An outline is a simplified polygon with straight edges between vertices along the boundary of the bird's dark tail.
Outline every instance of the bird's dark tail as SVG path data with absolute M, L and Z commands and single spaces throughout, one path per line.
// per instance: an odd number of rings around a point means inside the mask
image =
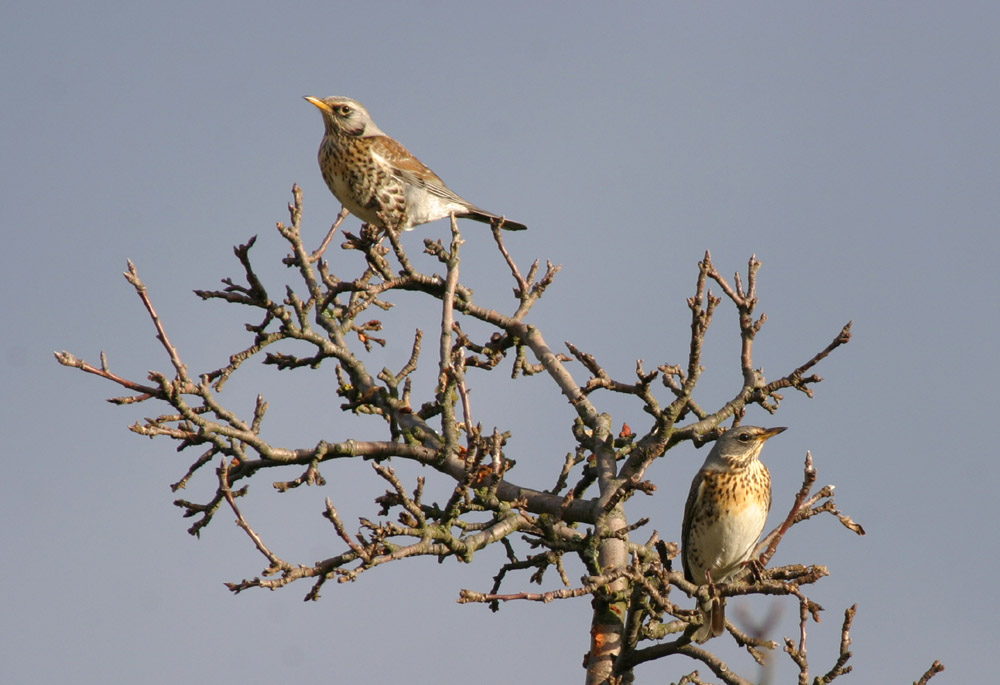
M 477 210 L 468 212 L 459 216 L 463 218 L 467 218 L 471 219 L 492 225 L 496 225 L 505 230 L 517 231 L 522 230 L 526 230 L 527 226 L 521 223 L 507 219 L 501 216 L 498 216 L 482 210 Z
M 709 597 L 706 603 L 700 607 L 702 615 L 702 623 L 692 635 L 691 639 L 697 643 L 703 643 L 712 638 L 723 634 L 725 630 L 725 598 L 715 597 Z

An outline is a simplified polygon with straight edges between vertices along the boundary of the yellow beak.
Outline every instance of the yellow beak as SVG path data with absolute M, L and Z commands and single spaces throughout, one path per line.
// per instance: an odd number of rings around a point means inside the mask
M 318 98 L 311 96 L 304 96 L 304 99 L 325 112 L 332 113 L 331 108 L 324 102 Z
M 787 427 L 774 427 L 766 430 L 760 434 L 759 439 L 766 440 L 787 430 Z

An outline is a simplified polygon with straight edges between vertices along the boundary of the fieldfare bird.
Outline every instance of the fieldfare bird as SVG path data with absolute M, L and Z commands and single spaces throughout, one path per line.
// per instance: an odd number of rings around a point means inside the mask
M 682 560 L 685 577 L 688 581 L 700 585 L 719 583 L 735 579 L 744 568 L 762 532 L 771 505 L 771 482 L 769 470 L 758 460 L 764 442 L 787 429 L 781 427 L 768 429 L 751 426 L 737 426 L 726 431 L 716 442 L 693 481 L 685 507 L 682 532 Z M 698 644 L 723 633 L 725 627 L 724 598 L 710 597 L 707 603 L 701 606 L 702 623 L 691 636 Z
M 397 230 L 409 230 L 418 225 L 453 215 L 460 218 L 469 218 L 510 230 L 524 230 L 526 226 L 483 210 L 452 191 L 435 173 L 416 158 L 402 144 L 380 131 L 363 105 L 352 99 L 334 96 L 323 99 L 307 96 L 306 100 L 321 110 L 326 130 L 318 154 L 320 168 L 326 184 L 347 210 L 365 222 L 379 228 Z

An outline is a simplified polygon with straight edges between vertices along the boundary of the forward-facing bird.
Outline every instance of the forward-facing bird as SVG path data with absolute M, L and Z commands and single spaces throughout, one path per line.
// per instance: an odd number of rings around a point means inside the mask
M 363 105 L 352 99 L 334 96 L 323 99 L 307 96 L 306 100 L 321 110 L 325 129 L 318 156 L 322 175 L 329 188 L 348 211 L 373 226 L 395 230 L 409 230 L 418 225 L 453 215 L 460 218 L 469 218 L 510 230 L 524 230 L 526 226 L 486 211 L 467 201 L 453 191 L 430 169 L 416 158 L 402 144 L 380 131 Z
M 736 578 L 749 560 L 762 532 L 771 505 L 771 480 L 769 471 L 759 458 L 762 447 L 768 439 L 784 431 L 784 427 L 766 429 L 753 426 L 738 426 L 728 430 L 717 440 L 701 468 L 693 480 L 685 508 L 682 531 L 682 560 L 685 577 L 688 581 L 700 585 L 722 583 Z M 724 598 L 711 596 L 706 605 L 699 607 L 702 613 L 702 625 L 692 634 L 692 639 L 700 643 L 721 634 L 725 629 Z

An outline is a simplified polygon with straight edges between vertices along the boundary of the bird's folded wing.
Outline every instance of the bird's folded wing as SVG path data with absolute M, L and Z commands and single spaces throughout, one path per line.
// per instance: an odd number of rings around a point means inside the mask
M 424 188 L 429 192 L 448 200 L 463 204 L 469 203 L 445 185 L 443 181 L 429 168 L 407 150 L 403 145 L 391 138 L 379 135 L 372 144 L 371 151 L 376 160 L 389 168 L 396 177 L 408 184 Z

